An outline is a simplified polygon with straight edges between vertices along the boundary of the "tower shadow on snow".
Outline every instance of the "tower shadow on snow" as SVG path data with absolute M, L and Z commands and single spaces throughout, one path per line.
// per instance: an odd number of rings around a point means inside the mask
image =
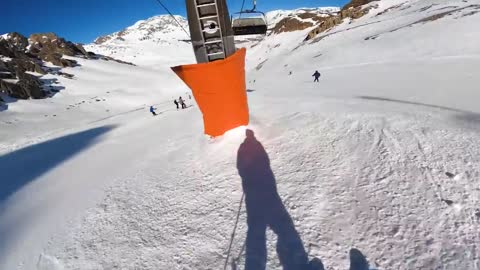
M 237 158 L 237 168 L 242 180 L 242 185 L 245 195 L 245 200 L 247 212 L 247 223 L 248 227 L 246 243 L 246 249 L 245 270 L 265 270 L 267 260 L 266 237 L 266 230 L 268 226 L 275 232 L 278 238 L 276 248 L 277 253 L 284 270 L 298 270 L 311 269 L 308 265 L 308 255 L 305 250 L 301 239 L 288 212 L 285 208 L 277 191 L 276 182 L 274 175 L 271 169 L 269 157 L 261 143 L 256 139 L 252 130 L 246 130 L 246 138 L 239 148 Z
M 401 103 L 405 104 L 421 106 L 450 111 L 462 113 L 475 114 L 472 112 L 458 109 L 449 107 L 431 104 L 429 104 L 418 102 L 401 100 L 388 98 L 381 97 L 365 96 L 359 96 L 358 98 L 366 100 L 372 100 L 388 102 Z
M 0 157 L 0 170 L 1 174 L 0 189 L 0 205 L 14 193 L 29 183 L 85 149 L 95 142 L 97 138 L 114 128 L 113 126 L 104 126 L 68 135 L 30 146 L 14 151 Z M 0 206 L 0 211 L 3 209 Z
M 367 100 L 379 101 L 388 102 L 398 103 L 412 105 L 425 107 L 437 109 L 448 111 L 456 113 L 455 118 L 456 119 L 466 123 L 470 125 L 473 124 L 477 127 L 480 122 L 480 113 L 444 106 L 439 105 L 429 104 L 418 102 L 401 100 L 381 97 L 367 96 L 359 96 L 356 98 Z

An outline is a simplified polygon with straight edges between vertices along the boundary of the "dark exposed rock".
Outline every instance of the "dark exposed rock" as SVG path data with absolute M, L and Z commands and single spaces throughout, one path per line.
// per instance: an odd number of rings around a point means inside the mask
M 13 58 L 9 61 L 5 62 L 2 61 L 0 65 L 0 92 L 3 92 L 12 97 L 21 99 L 36 98 L 41 98 L 45 97 L 45 93 L 41 88 L 41 82 L 36 76 L 26 73 L 29 72 L 36 72 L 42 74 L 46 74 L 45 70 L 36 62 L 36 59 L 30 59 L 24 56 L 23 57 Z
M 283 19 L 275 25 L 274 30 L 273 28 L 273 33 L 277 33 L 276 34 L 284 32 L 290 32 L 299 30 L 303 30 L 307 28 L 312 27 L 314 24 L 311 22 L 307 22 L 299 20 L 295 18 L 288 17 Z
M 1 91 L 12 97 L 22 99 L 28 99 L 29 97 L 20 87 L 17 80 L 10 80 L 0 79 L 0 87 Z
M 272 30 L 276 34 L 284 32 L 289 32 L 301 30 L 314 26 L 322 22 L 328 18 L 334 16 L 337 12 L 324 11 L 316 9 L 300 9 L 299 12 L 291 14 L 281 20 L 276 24 Z
M 344 6 L 338 14 L 327 17 L 324 17 L 319 20 L 318 26 L 311 31 L 309 33 L 305 39 L 305 41 L 312 39 L 321 33 L 325 32 L 329 30 L 335 26 L 343 22 L 344 19 L 357 19 L 365 15 L 370 11 L 371 7 L 365 7 L 363 6 L 371 2 L 377 1 L 379 0 L 352 0 L 351 2 Z
M 378 1 L 380 0 L 351 0 L 350 2 L 345 5 L 342 9 L 342 10 L 346 10 L 350 8 L 357 8 L 367 4 L 371 2 Z
M 7 40 L 1 39 L 0 40 L 0 55 L 6 56 L 7 57 L 12 58 L 16 57 L 16 51 L 13 46 Z
M 451 200 L 445 199 L 441 200 L 444 202 L 449 206 L 451 206 L 454 202 Z
M 71 79 L 73 79 L 74 75 L 69 73 L 61 72 L 57 72 L 57 75 L 59 75 L 66 78 Z
M 99 38 L 95 39 L 94 43 L 97 44 L 102 44 L 109 40 L 113 39 L 112 38 L 111 36 L 100 36 L 102 37 L 97 37 Z
M 392 11 L 393 10 L 398 9 L 405 5 L 405 2 L 397 5 L 395 5 L 384 10 L 380 12 L 375 15 L 377 17 L 383 15 Z
M 46 97 L 46 93 L 41 87 L 41 83 L 37 80 L 19 80 L 18 84 L 22 90 L 26 93 L 28 97 L 30 97 L 34 99 L 39 99 L 44 98 Z
M 35 72 L 41 74 L 46 74 L 46 72 L 42 67 L 35 59 L 21 58 L 15 58 L 11 60 L 11 61 L 7 63 L 7 68 L 8 66 L 10 71 L 14 71 L 17 75 L 20 73 L 24 73 L 28 71 L 31 72 Z
M 48 33 L 32 34 L 28 39 L 18 33 L 14 32 L 0 38 L 0 55 L 3 56 L 0 61 L 0 92 L 5 93 L 13 98 L 24 99 L 38 99 L 47 97 L 49 93 L 58 91 L 59 87 L 50 87 L 50 91 L 43 90 L 42 81 L 36 76 L 28 73 L 33 72 L 42 75 L 49 73 L 67 78 L 72 79 L 75 75 L 59 71 L 59 68 L 48 68 L 42 65 L 45 62 L 49 62 L 58 67 L 73 67 L 78 65 L 77 61 L 65 58 L 65 56 L 78 57 L 82 57 L 88 59 L 102 59 L 108 61 L 114 61 L 125 64 L 134 65 L 131 63 L 119 60 L 109 57 L 96 54 L 92 52 L 87 52 L 81 44 L 76 44 L 58 36 L 53 33 Z
M 134 66 L 136 65 L 130 62 L 125 61 L 113 58 L 114 57 L 104 56 L 99 57 L 103 60 L 108 61 L 114 61 L 118 63 L 130 65 Z
M 0 71 L 0 79 L 14 79 L 15 77 L 15 75 L 7 71 Z
M 62 55 L 58 53 L 50 53 L 52 54 L 47 54 L 42 56 L 42 58 L 44 61 L 51 62 L 53 65 L 63 67 L 73 67 L 77 65 L 77 62 L 74 60 L 62 58 Z
M 46 97 L 46 93 L 41 87 L 42 83 L 36 76 L 26 73 L 19 72 L 15 75 L 19 78 L 17 79 L 0 79 L 0 90 L 10 96 L 15 98 L 22 99 L 26 99 L 31 98 L 38 99 Z
M 84 45 L 78 44 L 74 44 L 75 46 L 78 50 L 79 51 L 80 51 L 82 55 L 88 58 L 89 56 L 88 52 L 87 52 L 83 46 Z
M 305 39 L 305 40 L 309 40 L 313 38 L 319 34 L 328 30 L 341 23 L 343 19 L 342 18 L 341 16 L 332 16 L 327 18 L 326 18 L 322 21 L 320 23 L 316 28 L 309 32 L 309 33 Z
M 448 172 L 445 173 L 447 177 L 448 176 L 449 178 L 453 178 L 456 176 L 452 173 Z
M 364 16 L 365 15 L 369 12 L 370 8 L 363 8 L 360 6 L 358 7 L 353 7 L 346 9 L 342 9 L 340 13 L 341 19 L 349 18 L 353 19 L 357 19 Z
M 37 76 L 29 74 L 28 72 L 34 72 L 40 74 L 45 74 L 48 72 L 42 66 L 42 60 L 46 61 L 50 60 L 55 65 L 63 67 L 76 65 L 75 61 L 62 58 L 62 54 L 58 53 L 46 53 L 45 48 L 50 49 L 54 49 L 55 47 L 38 42 L 35 46 L 32 46 L 27 50 L 30 41 L 25 37 L 17 33 L 10 33 L 4 38 L 0 38 L 0 54 L 10 59 L 0 60 L 0 91 L 12 97 L 20 99 L 27 99 L 29 98 L 38 99 L 47 97 L 46 93 L 42 88 L 42 83 Z M 73 45 L 79 53 L 86 53 L 82 46 Z M 59 43 L 60 48 L 73 44 L 64 43 Z M 62 44 L 68 44 L 63 47 Z M 54 34 L 49 37 L 53 38 Z
M 11 43 L 17 50 L 21 51 L 25 51 L 25 50 L 29 44 L 28 41 L 28 39 L 22 35 L 16 32 L 14 32 L 7 35 Z
M 38 54 L 41 57 L 45 55 L 53 54 L 55 53 L 63 55 L 72 56 L 84 56 L 89 57 L 83 46 L 71 42 L 59 37 L 53 33 L 40 33 L 38 34 L 33 34 L 29 37 L 29 41 L 31 46 L 29 51 L 39 51 Z
M 0 71 L 8 71 L 8 69 L 6 63 L 4 61 L 0 60 Z
M 8 67 L 6 62 L 0 61 L 0 79 L 14 79 L 15 77 L 15 73 L 14 75 Z
M 75 56 L 79 57 L 90 58 L 89 54 L 87 52 L 82 45 L 73 43 L 65 40 L 52 33 L 43 33 L 39 34 L 32 34 L 29 39 L 30 44 L 29 53 L 45 61 L 50 62 L 56 66 L 65 67 L 72 67 L 77 65 L 76 61 L 63 58 L 64 55 L 69 56 Z
M 25 50 L 29 44 L 28 41 L 28 39 L 22 35 L 16 32 L 12 32 L 7 34 L 7 39 L 5 40 L 9 42 L 7 43 L 14 49 L 18 51 L 25 51 Z

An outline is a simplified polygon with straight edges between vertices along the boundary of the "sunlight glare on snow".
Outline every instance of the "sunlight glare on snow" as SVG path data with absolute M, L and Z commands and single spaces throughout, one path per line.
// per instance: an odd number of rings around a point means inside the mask
M 242 138 L 245 136 L 245 130 L 248 128 L 245 126 L 241 126 L 237 127 L 228 131 L 224 134 L 224 139 L 225 137 L 228 141 L 229 140 L 235 139 Z
M 235 128 L 228 131 L 222 136 L 219 137 L 214 139 L 215 145 L 213 145 L 213 147 L 212 151 L 217 152 L 217 151 L 227 153 L 229 153 L 236 150 L 245 137 L 245 130 L 248 128 L 245 126 L 241 126 L 236 128 Z

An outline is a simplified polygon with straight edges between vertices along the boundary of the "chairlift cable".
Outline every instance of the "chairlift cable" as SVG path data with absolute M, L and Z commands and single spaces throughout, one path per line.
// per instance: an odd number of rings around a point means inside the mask
M 243 0 L 242 5 L 240 11 L 239 18 L 241 18 L 242 14 L 243 9 L 244 11 L 245 0 Z
M 191 36 L 190 35 L 186 30 L 179 22 L 166 6 L 160 1 L 162 0 L 156 0 L 167 12 L 182 29 L 187 35 L 191 40 Z

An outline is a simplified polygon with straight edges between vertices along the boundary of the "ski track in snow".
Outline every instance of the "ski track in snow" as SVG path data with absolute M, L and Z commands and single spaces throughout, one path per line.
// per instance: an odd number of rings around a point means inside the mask
M 348 268 L 348 251 L 353 246 L 365 252 L 372 265 L 382 269 L 464 268 L 476 269 L 479 259 L 475 244 L 480 240 L 475 213 L 476 201 L 468 195 L 472 190 L 465 184 L 473 180 L 471 174 L 478 175 L 479 155 L 465 152 L 471 141 L 478 141 L 478 136 L 461 133 L 445 132 L 432 126 L 420 115 L 413 119 L 373 114 L 355 114 L 334 118 L 313 112 L 280 119 L 269 124 L 282 131 L 282 136 L 260 137 L 269 154 L 281 196 L 306 246 L 311 245 L 310 255 L 320 257 L 325 264 L 334 269 Z M 102 203 L 89 211 L 84 220 L 71 230 L 78 232 L 72 240 L 52 254 L 68 269 L 104 269 L 118 266 L 145 269 L 221 269 L 241 193 L 240 179 L 235 169 L 235 150 L 242 138 L 241 130 L 215 144 L 196 143 L 177 147 L 173 143 L 165 147 L 161 154 L 147 158 L 153 163 L 175 156 L 175 166 L 142 168 L 132 178 L 124 179 L 106 192 L 106 197 Z M 245 213 L 243 213 L 232 254 L 238 254 L 245 238 Z M 274 269 L 281 267 L 275 258 L 274 235 L 269 233 L 269 266 Z M 464 174 L 459 181 L 455 181 L 444 174 L 448 171 Z M 296 130 L 284 130 L 285 121 L 291 121 Z M 189 150 L 191 154 L 180 158 L 178 153 Z M 454 205 L 448 206 L 442 199 L 454 200 Z M 208 157 L 198 160 L 199 153 L 209 153 Z M 401 254 L 396 248 L 402 246 Z

